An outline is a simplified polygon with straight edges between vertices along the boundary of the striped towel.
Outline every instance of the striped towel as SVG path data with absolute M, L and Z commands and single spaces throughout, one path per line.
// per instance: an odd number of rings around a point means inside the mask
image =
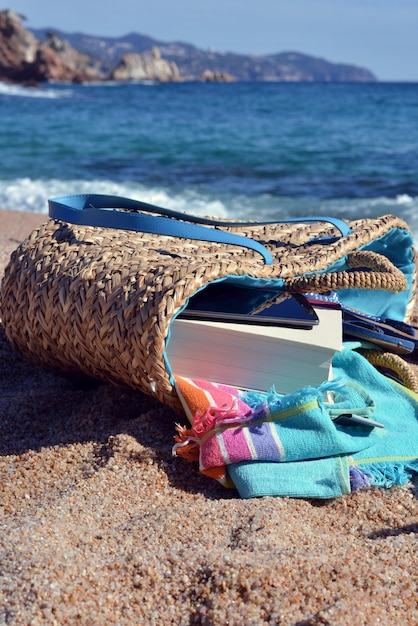
M 187 378 L 176 377 L 176 389 L 192 428 L 188 429 L 179 425 L 175 426 L 178 433 L 175 437 L 176 443 L 173 448 L 173 453 L 189 460 L 200 460 L 200 472 L 215 479 L 224 485 L 230 487 L 234 486 L 229 479 L 226 470 L 224 459 L 220 458 L 214 463 L 205 458 L 210 446 L 202 446 L 204 435 L 219 422 L 233 419 L 238 422 L 245 421 L 252 413 L 252 409 L 240 399 L 240 392 L 235 388 L 202 380 L 194 380 Z
M 177 390 L 191 424 L 190 428 L 177 426 L 176 443 L 172 452 L 190 460 L 198 460 L 200 472 L 218 480 L 226 486 L 237 486 L 235 478 L 231 485 L 231 476 L 236 474 L 236 467 L 243 463 L 252 467 L 270 465 L 276 474 L 280 466 L 303 468 L 301 462 L 327 460 L 316 464 L 319 472 L 317 482 L 320 487 L 310 488 L 314 493 L 278 494 L 329 497 L 350 492 L 350 477 L 349 456 L 374 445 L 382 435 L 375 429 L 343 429 L 334 424 L 331 418 L 327 398 L 330 391 L 334 391 L 343 412 L 352 406 L 367 416 L 373 409 L 373 399 L 359 387 L 341 379 L 327 382 L 317 388 L 307 387 L 289 395 L 280 396 L 273 391 L 268 394 L 253 394 L 205 381 L 176 377 Z M 329 480 L 331 474 L 333 484 L 324 490 L 322 484 Z M 320 474 L 326 468 L 326 479 Z M 309 466 L 303 470 L 309 474 L 311 470 Z M 336 404 L 332 403 L 332 408 L 335 413 Z

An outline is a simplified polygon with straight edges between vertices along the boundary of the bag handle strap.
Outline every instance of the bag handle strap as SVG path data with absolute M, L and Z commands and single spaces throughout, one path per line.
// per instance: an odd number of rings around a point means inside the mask
M 405 291 L 408 287 L 405 274 L 386 257 L 371 250 L 357 250 L 347 254 L 347 265 L 349 269 L 341 271 L 306 274 L 302 276 L 285 279 L 285 287 L 287 291 L 306 293 L 310 292 L 325 293 L 336 290 L 353 288 L 358 289 L 373 290 L 377 289 L 398 292 Z
M 209 228 L 205 226 L 229 226 L 264 225 L 281 223 L 276 221 L 225 221 L 195 216 L 167 209 L 144 202 L 116 196 L 96 194 L 78 194 L 53 198 L 48 201 L 50 218 L 56 219 L 80 225 L 105 227 L 144 232 L 155 234 L 237 245 L 252 249 L 262 255 L 266 264 L 270 266 L 273 262 L 271 254 L 263 245 L 251 238 L 223 231 L 216 228 Z M 337 218 L 313 216 L 312 217 L 292 218 L 280 221 L 284 223 L 294 222 L 298 223 L 323 221 L 334 225 L 340 232 L 342 236 L 346 236 L 350 231 L 349 226 L 343 221 Z M 145 215 L 150 212 L 155 215 Z
M 400 355 L 389 352 L 384 352 L 380 350 L 368 349 L 362 349 L 358 351 L 373 365 L 378 368 L 381 367 L 390 370 L 398 376 L 408 390 L 409 389 L 418 394 L 418 377 L 413 365 L 403 359 Z

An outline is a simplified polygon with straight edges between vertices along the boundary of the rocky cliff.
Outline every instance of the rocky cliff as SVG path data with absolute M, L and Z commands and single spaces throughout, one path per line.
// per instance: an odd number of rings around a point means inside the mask
M 48 35 L 45 41 L 41 42 L 30 32 L 24 29 L 21 23 L 21 17 L 10 10 L 0 12 L 0 80 L 24 83 L 55 81 L 78 82 L 95 79 L 100 75 L 90 67 L 90 59 L 87 55 L 76 50 L 67 42 L 61 41 L 57 36 L 52 34 Z
M 350 65 L 337 64 L 307 55 L 291 52 L 260 56 L 204 51 L 185 43 L 163 43 L 135 33 L 118 38 L 95 37 L 78 33 L 72 34 L 50 29 L 35 29 L 28 31 L 22 25 L 22 18 L 9 10 L 0 12 L 0 80 L 18 82 L 83 82 L 103 80 L 174 81 L 184 80 L 223 81 L 332 82 L 372 82 L 377 79 L 369 70 Z
M 0 12 L 0 79 L 13 81 L 21 79 L 25 74 L 28 67 L 34 62 L 37 51 L 37 41 L 34 35 L 21 26 L 20 18 L 14 13 L 10 11 Z
M 163 59 L 159 50 L 155 46 L 148 54 L 125 54 L 112 71 L 108 72 L 105 64 L 98 57 L 79 50 L 66 39 L 53 32 L 44 31 L 41 41 L 31 32 L 24 29 L 21 23 L 22 18 L 12 11 L 0 11 L 0 80 L 22 83 L 47 82 L 83 82 L 107 80 L 133 80 L 176 81 L 180 79 L 178 68 L 174 62 Z
M 211 50 L 202 50 L 192 45 L 181 42 L 167 43 L 136 33 L 131 33 L 122 37 L 95 37 L 85 34 L 57 31 L 60 37 L 67 40 L 76 48 L 88 54 L 99 62 L 108 72 L 117 65 L 124 54 L 131 53 L 140 54 L 148 52 L 154 47 L 158 47 L 163 58 L 176 63 L 182 80 L 201 80 L 203 76 L 232 77 L 237 81 L 316 82 L 376 82 L 376 77 L 367 69 L 347 64 L 333 63 L 327 60 L 296 52 L 283 52 L 264 56 L 238 54 L 231 52 L 219 52 Z M 34 30 L 36 36 L 41 37 L 46 31 Z

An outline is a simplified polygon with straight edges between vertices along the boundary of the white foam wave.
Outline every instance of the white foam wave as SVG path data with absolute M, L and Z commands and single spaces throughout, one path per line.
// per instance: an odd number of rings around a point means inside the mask
M 418 238 L 418 197 L 412 197 L 405 194 L 392 198 L 382 197 L 378 198 L 346 199 L 329 200 L 322 204 L 322 214 L 330 213 L 336 216 L 352 219 L 359 219 L 367 217 L 371 218 L 386 214 L 392 214 L 402 218 L 406 221 L 414 234 Z
M 408 224 L 418 244 L 418 197 L 412 197 L 406 194 L 391 198 L 386 197 L 354 199 L 343 198 L 326 200 L 303 198 L 279 198 L 265 195 L 257 196 L 250 196 L 234 194 L 204 193 L 196 188 L 171 189 L 167 188 L 149 187 L 133 182 L 115 182 L 107 180 L 72 180 L 19 178 L 12 180 L 0 180 L 0 208 L 42 213 L 48 213 L 48 199 L 57 196 L 80 194 L 103 194 L 127 197 L 182 212 L 238 219 L 281 220 L 291 217 L 319 215 L 346 218 L 352 220 L 367 217 L 371 218 L 390 213 L 403 218 Z
M 70 89 L 56 89 L 49 87 L 27 87 L 19 85 L 14 85 L 0 82 L 0 96 L 24 97 L 31 98 L 56 99 L 72 97 L 74 92 Z
M 401 194 L 396 197 L 396 202 L 399 204 L 404 204 L 409 205 L 413 203 L 415 199 L 407 194 Z
M 96 81 L 77 85 L 74 89 L 70 82 L 67 84 L 61 83 L 59 88 L 53 86 L 54 82 L 36 87 L 19 85 L 0 82 L 0 96 L 7 96 L 50 99 L 57 99 L 70 98 L 76 96 L 76 91 L 78 92 L 84 88 L 118 88 L 122 83 L 119 81 Z M 157 86 L 158 83 L 151 81 L 140 81 L 136 82 L 132 81 L 131 84 L 139 84 L 143 86 Z
M 216 198 L 212 198 L 199 194 L 192 190 L 184 190 L 180 193 L 172 192 L 159 188 L 150 188 L 134 183 L 117 183 L 109 181 L 85 181 L 73 180 L 65 181 L 56 179 L 42 180 L 33 180 L 26 177 L 9 181 L 0 180 L 0 207 L 9 209 L 41 213 L 48 213 L 48 199 L 57 196 L 95 193 L 127 197 L 174 210 L 193 213 L 199 215 L 215 215 L 221 217 L 228 217 L 229 213 L 222 201 Z

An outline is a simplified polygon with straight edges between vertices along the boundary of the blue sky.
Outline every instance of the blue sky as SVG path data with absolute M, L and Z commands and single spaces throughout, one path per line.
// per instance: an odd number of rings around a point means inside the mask
M 8 8 L 27 16 L 26 27 L 53 27 L 65 31 L 107 36 L 119 36 L 132 32 L 137 32 L 165 42 L 182 41 L 193 44 L 200 48 L 254 54 L 263 54 L 287 51 L 301 52 L 333 61 L 353 64 L 368 68 L 381 80 L 418 81 L 418 0 L 116 0 L 100 0 L 94 3 L 82 0 L 61 3 L 56 0 L 12 0 Z

